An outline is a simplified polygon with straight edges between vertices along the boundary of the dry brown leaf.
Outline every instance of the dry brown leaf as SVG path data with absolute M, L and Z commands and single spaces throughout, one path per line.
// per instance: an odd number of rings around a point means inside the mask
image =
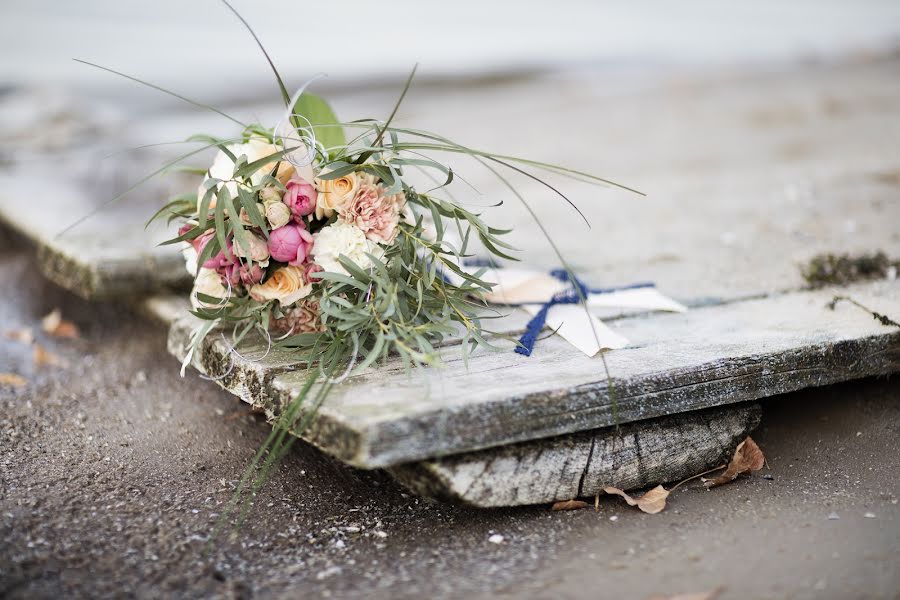
M 704 592 L 678 594 L 666 596 L 660 595 L 652 596 L 647 600 L 713 600 L 718 597 L 724 588 L 720 587 Z
M 701 478 L 704 484 L 708 489 L 731 482 L 741 474 L 762 469 L 765 464 L 765 457 L 758 445 L 749 437 L 748 437 L 738 445 L 732 458 L 724 472 L 718 476 L 713 478 Z
M 16 374 L 12 373 L 0 373 L 0 386 L 21 387 L 27 385 L 27 380 L 20 376 Z
M 56 308 L 42 319 L 42 329 L 47 333 L 55 337 L 73 339 L 80 337 L 79 331 L 76 325 L 70 321 L 63 319 L 60 309 Z
M 20 329 L 9 330 L 4 333 L 4 337 L 11 340 L 24 344 L 29 345 L 34 341 L 34 336 L 32 330 L 29 328 L 18 328 Z
M 61 357 L 46 350 L 42 345 L 35 343 L 33 347 L 32 358 L 35 365 L 42 366 L 65 366 L 65 362 Z
M 560 501 L 553 504 L 552 509 L 554 511 L 561 511 L 576 510 L 584 508 L 588 506 L 588 503 L 580 500 L 567 500 L 565 501 Z
M 636 499 L 632 497 L 619 488 L 611 487 L 604 487 L 603 491 L 608 494 L 613 494 L 621 496 L 631 506 L 636 506 L 642 511 L 649 514 L 655 514 L 661 512 L 665 507 L 669 492 L 661 485 L 650 490 L 640 497 Z

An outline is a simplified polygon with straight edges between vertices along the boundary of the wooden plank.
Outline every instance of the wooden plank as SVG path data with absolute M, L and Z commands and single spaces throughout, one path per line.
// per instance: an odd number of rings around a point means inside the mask
M 484 355 L 464 366 L 457 348 L 444 348 L 445 369 L 425 369 L 408 377 L 397 363 L 382 365 L 336 386 L 305 438 L 344 461 L 363 468 L 387 466 L 553 436 L 761 398 L 790 391 L 900 370 L 900 330 L 883 325 L 858 307 L 843 304 L 831 311 L 827 305 L 836 292 L 847 294 L 876 311 L 891 315 L 900 314 L 900 281 L 883 281 L 837 290 L 800 291 L 697 309 L 685 314 L 655 314 L 614 320 L 614 327 L 633 341 L 630 347 L 607 354 L 611 381 L 607 380 L 600 359 L 589 359 L 555 336 L 542 340 L 534 356 L 526 358 L 509 351 Z M 273 354 L 258 362 L 234 355 L 224 337 L 212 335 L 192 362 L 200 371 L 219 378 L 218 383 L 273 417 L 296 395 L 304 374 L 293 371 L 290 356 Z M 181 359 L 195 319 L 189 317 L 176 320 L 170 330 L 169 351 Z M 242 357 L 262 356 L 263 346 L 240 348 Z
M 388 470 L 399 482 L 418 494 L 442 500 L 482 507 L 528 505 L 595 496 L 607 485 L 630 490 L 681 480 L 727 462 L 734 449 L 759 423 L 761 410 L 758 404 L 751 403 L 702 410 L 584 432 L 392 467 Z
M 47 278 L 85 298 L 105 298 L 121 296 L 135 296 L 167 288 L 188 286 L 190 282 L 179 248 L 172 246 L 158 246 L 159 242 L 171 237 L 171 232 L 158 224 L 144 229 L 145 222 L 161 205 L 160 187 L 151 187 L 139 191 L 135 199 L 124 200 L 106 209 L 69 231 L 57 235 L 77 219 L 95 209 L 103 198 L 96 198 L 94 190 L 80 182 L 73 173 L 61 172 L 48 179 L 45 173 L 29 168 L 19 168 L 8 172 L 0 173 L 0 220 L 29 239 L 37 248 L 38 266 Z M 40 181 L 40 199 L 34 197 L 35 181 Z

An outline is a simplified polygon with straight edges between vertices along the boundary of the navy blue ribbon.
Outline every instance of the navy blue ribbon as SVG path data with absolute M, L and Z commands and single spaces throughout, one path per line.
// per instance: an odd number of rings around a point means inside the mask
M 605 288 L 591 288 L 574 275 L 570 277 L 569 273 L 563 269 L 554 269 L 550 274 L 561 281 L 571 284 L 571 288 L 558 293 L 545 303 L 527 324 L 525 332 L 521 336 L 515 349 L 516 353 L 526 356 L 531 356 L 539 334 L 545 325 L 548 312 L 553 306 L 561 304 L 577 304 L 592 294 L 605 294 L 625 290 L 642 288 L 655 287 L 655 284 L 647 282 L 638 283 L 625 286 Z

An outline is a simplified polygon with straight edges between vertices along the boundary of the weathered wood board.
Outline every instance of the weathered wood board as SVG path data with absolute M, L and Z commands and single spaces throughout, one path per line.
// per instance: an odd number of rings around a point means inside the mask
M 696 309 L 684 314 L 652 314 L 613 320 L 612 326 L 633 341 L 629 347 L 609 353 L 606 358 L 611 378 L 608 382 L 599 358 L 589 359 L 556 336 L 542 340 L 531 358 L 508 351 L 486 354 L 464 366 L 458 347 L 443 347 L 445 369 L 425 369 L 408 376 L 398 364 L 380 365 L 335 387 L 305 438 L 342 460 L 362 468 L 384 467 L 635 421 L 757 399 L 796 390 L 900 370 L 900 329 L 882 324 L 865 311 L 845 303 L 832 310 L 827 305 L 836 293 L 848 294 L 871 309 L 891 316 L 900 313 L 900 281 L 881 281 L 837 290 L 799 291 Z M 274 416 L 298 393 L 305 375 L 293 370 L 291 357 L 273 352 L 262 361 L 252 361 L 266 349 L 252 344 L 240 347 L 240 356 L 232 352 L 224 336 L 211 335 L 191 364 L 248 402 Z M 188 314 L 171 323 L 169 351 L 182 360 L 195 319 Z
M 695 411 L 590 431 L 533 441 L 392 467 L 388 470 L 398 481 L 416 493 L 448 501 L 482 507 L 515 506 L 594 496 L 608 485 L 627 490 L 647 487 L 687 478 L 726 462 L 735 448 L 759 423 L 761 410 L 758 404 L 751 403 Z
M 81 217 L 89 214 L 105 199 L 72 173 L 56 173 L 52 178 L 33 168 L 19 168 L 0 173 L 0 220 L 33 242 L 36 248 L 38 265 L 44 275 L 59 285 L 85 298 L 131 297 L 167 288 L 188 286 L 190 282 L 179 248 L 172 246 L 158 246 L 160 242 L 172 236 L 160 224 L 144 228 L 145 223 L 161 204 L 164 196 L 148 196 L 148 189 L 138 191 L 135 198 L 112 205 L 68 231 L 62 231 Z M 116 192 L 109 191 L 110 199 Z M 159 192 L 159 187 L 150 188 Z

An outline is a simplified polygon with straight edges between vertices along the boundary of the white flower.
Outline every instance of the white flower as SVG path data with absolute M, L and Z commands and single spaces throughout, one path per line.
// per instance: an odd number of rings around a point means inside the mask
M 367 239 L 363 231 L 354 225 L 340 220 L 324 228 L 314 235 L 314 242 L 312 250 L 313 261 L 326 271 L 344 274 L 349 274 L 338 261 L 338 256 L 343 255 L 362 269 L 370 267 L 372 263 L 366 253 L 371 254 L 380 258 L 383 252 L 380 246 L 376 243 Z
M 260 138 L 251 138 L 247 143 L 226 145 L 226 148 L 237 158 L 246 155 L 246 162 L 251 163 L 281 151 L 279 148 Z M 198 209 L 207 188 L 206 183 L 210 178 L 227 181 L 233 178 L 235 164 L 227 154 L 221 150 L 216 155 L 205 177 L 198 190 Z M 266 164 L 253 173 L 250 178 L 253 184 L 259 184 L 264 176 L 270 173 L 275 165 L 276 159 L 273 159 L 271 163 Z M 280 161 L 277 175 L 280 180 L 286 181 L 294 174 L 295 170 L 291 164 L 285 161 Z M 237 184 L 229 181 L 225 186 L 232 198 L 237 196 Z M 215 196 L 209 206 L 215 206 Z
M 190 243 L 185 242 L 182 250 L 182 254 L 184 258 L 186 270 L 187 270 L 191 277 L 196 276 L 198 264 L 198 255 L 196 251 Z
M 224 299 L 228 297 L 229 292 L 222 283 L 220 275 L 214 270 L 205 268 L 201 268 L 195 280 L 191 296 L 191 302 L 194 308 L 214 308 L 218 305 L 203 302 L 196 297 L 198 293 L 213 297 Z

